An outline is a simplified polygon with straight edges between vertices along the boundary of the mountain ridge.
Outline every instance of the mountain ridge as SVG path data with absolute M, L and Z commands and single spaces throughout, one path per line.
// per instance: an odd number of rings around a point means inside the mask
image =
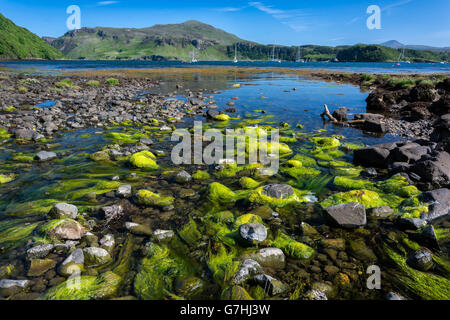
M 391 40 L 383 43 L 381 43 L 381 45 L 392 48 L 397 49 L 401 49 L 405 48 L 406 49 L 419 50 L 423 50 L 437 52 L 450 52 L 450 47 L 436 47 L 424 45 L 406 45 L 396 40 Z

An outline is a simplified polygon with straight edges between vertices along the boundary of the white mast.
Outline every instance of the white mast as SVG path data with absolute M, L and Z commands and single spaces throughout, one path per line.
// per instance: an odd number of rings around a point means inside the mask
M 237 55 L 237 44 L 235 44 L 235 52 L 234 63 L 237 63 L 238 62 Z

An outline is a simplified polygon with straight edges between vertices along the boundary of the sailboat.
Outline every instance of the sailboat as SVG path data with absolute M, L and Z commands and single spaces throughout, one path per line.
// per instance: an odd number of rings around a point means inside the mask
M 305 63 L 305 61 L 302 57 L 301 59 L 301 45 L 300 47 L 299 45 L 297 54 L 297 58 L 296 62 L 303 63 Z
M 235 56 L 233 61 L 234 63 L 238 63 L 237 54 L 237 44 L 235 44 Z
M 402 52 L 400 55 L 399 60 L 397 64 L 398 65 L 400 65 L 400 63 L 410 63 L 410 61 L 405 60 L 405 47 L 404 49 L 403 47 Z
M 275 46 L 274 44 L 272 51 L 272 62 L 276 62 L 281 63 L 281 60 L 277 58 L 276 60 L 275 57 Z
M 198 61 L 196 58 L 195 47 L 192 52 L 192 58 L 191 63 L 197 63 Z

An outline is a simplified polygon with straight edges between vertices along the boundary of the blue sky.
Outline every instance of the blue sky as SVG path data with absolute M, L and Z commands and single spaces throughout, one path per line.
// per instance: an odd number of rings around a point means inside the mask
M 111 27 L 148 27 L 155 24 L 178 23 L 193 19 L 201 21 L 235 34 L 244 39 L 266 44 L 273 43 L 288 45 L 308 44 L 331 45 L 366 43 L 379 43 L 394 39 L 407 44 L 420 44 L 438 46 L 450 46 L 450 0 L 372 0 L 368 1 L 344 0 L 316 0 L 276 1 L 272 0 L 250 1 L 229 0 L 225 1 L 153 0 L 140 1 L 130 0 L 106 1 L 62 0 L 56 1 L 38 0 L 0 0 L 0 12 L 18 24 L 41 36 L 60 36 L 67 32 L 66 21 L 67 17 L 66 8 L 70 5 L 78 5 L 81 9 L 82 27 L 106 26 Z M 366 21 L 369 16 L 366 12 L 368 5 L 378 5 L 381 9 L 381 30 L 369 30 L 366 26 Z

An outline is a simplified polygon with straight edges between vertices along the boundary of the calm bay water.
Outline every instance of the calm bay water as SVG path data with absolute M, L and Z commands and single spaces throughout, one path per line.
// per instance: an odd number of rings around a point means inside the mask
M 216 61 L 207 61 L 195 63 L 186 63 L 179 61 L 165 61 L 161 62 L 145 61 L 90 61 L 68 60 L 62 60 L 58 61 L 0 61 L 0 71 L 7 71 L 41 73 L 54 73 L 84 69 L 140 69 L 172 67 L 180 68 L 199 67 L 228 67 L 232 66 L 241 67 L 250 67 L 271 68 L 278 67 L 283 68 L 306 69 L 321 69 L 348 72 L 379 73 L 445 73 L 450 72 L 450 64 L 430 63 L 400 63 L 399 65 L 395 63 L 341 63 L 319 62 L 302 63 L 290 62 L 267 62 L 263 61 L 249 62 L 237 62 L 239 63 Z

